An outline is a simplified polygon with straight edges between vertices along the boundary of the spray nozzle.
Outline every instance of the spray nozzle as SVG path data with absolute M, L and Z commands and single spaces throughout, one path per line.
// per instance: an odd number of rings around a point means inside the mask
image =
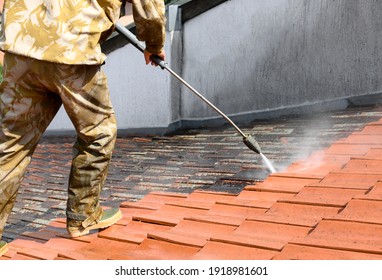
M 261 154 L 261 149 L 259 145 L 256 140 L 255 140 L 253 136 L 249 135 L 245 135 L 247 136 L 243 137 L 243 141 L 246 146 L 253 151 L 259 154 Z

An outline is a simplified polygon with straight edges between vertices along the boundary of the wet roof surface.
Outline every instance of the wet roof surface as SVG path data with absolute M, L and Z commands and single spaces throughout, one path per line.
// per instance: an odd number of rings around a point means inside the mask
M 10 251 L 0 259 L 227 259 L 382 259 L 382 107 L 355 107 L 336 112 L 284 118 L 270 121 L 256 121 L 250 124 L 240 125 L 243 130 L 254 135 L 264 153 L 275 165 L 277 172 L 271 175 L 258 155 L 246 148 L 237 132 L 228 126 L 217 129 L 201 129 L 182 132 L 171 136 L 119 137 L 105 188 L 102 194 L 102 204 L 106 207 L 120 206 L 123 213 L 123 219 L 108 229 L 75 239 L 68 239 L 65 227 L 66 185 L 69 172 L 73 137 L 44 137 L 37 149 L 19 193 L 18 199 L 4 232 L 4 240 L 9 242 Z

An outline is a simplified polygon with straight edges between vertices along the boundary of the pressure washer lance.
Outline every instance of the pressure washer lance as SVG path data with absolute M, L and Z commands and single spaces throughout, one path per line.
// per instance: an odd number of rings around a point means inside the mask
M 243 141 L 246 146 L 253 151 L 261 155 L 271 173 L 277 172 L 276 171 L 272 164 L 262 152 L 259 145 L 253 136 L 245 134 L 232 120 L 213 104 L 201 94 L 190 85 L 176 73 L 172 69 L 168 67 L 166 62 L 159 57 L 154 55 L 153 54 L 150 58 L 153 62 L 160 66 L 162 70 L 166 70 L 206 103 L 226 120 L 240 133 L 243 138 Z M 127 40 L 139 50 L 143 53 L 145 49 L 142 43 L 137 39 L 135 35 L 131 32 L 123 25 L 119 21 L 116 24 L 116 30 L 121 34 L 126 37 Z

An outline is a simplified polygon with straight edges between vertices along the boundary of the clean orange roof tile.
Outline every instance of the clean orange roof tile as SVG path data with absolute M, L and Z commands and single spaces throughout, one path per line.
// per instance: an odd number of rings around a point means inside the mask
M 9 245 L 9 249 L 13 250 L 17 250 L 25 248 L 30 248 L 32 249 L 41 246 L 44 242 L 40 240 L 36 240 L 27 238 L 18 238 L 10 243 Z
M 201 248 L 206 244 L 207 240 L 207 239 L 201 236 L 195 235 L 191 233 L 180 232 L 172 231 L 163 231 L 159 232 L 152 232 L 148 234 L 148 238 L 163 241 L 176 244 L 194 247 L 198 247 Z
M 201 191 L 195 190 L 197 191 L 192 192 L 188 197 L 189 200 L 203 202 L 207 202 L 214 203 L 217 201 L 229 201 L 235 198 L 237 196 L 236 195 L 228 193 L 212 192 L 205 191 Z
M 365 158 L 376 159 L 381 159 L 382 157 L 382 148 L 372 148 L 366 153 Z
M 286 244 L 286 242 L 282 240 L 276 239 L 270 237 L 260 236 L 249 235 L 235 234 L 223 234 L 214 236 L 209 240 L 222 243 L 232 244 L 235 245 L 252 247 L 257 248 L 269 250 L 280 251 Z
M 342 155 L 359 156 L 366 154 L 370 148 L 370 145 L 366 144 L 362 145 L 363 144 L 358 144 L 340 143 L 336 143 L 327 148 L 325 152 L 328 154 L 338 155 Z
M 274 175 L 271 175 L 265 180 L 263 182 L 248 186 L 243 189 L 249 191 L 253 190 L 284 193 L 290 193 L 294 194 L 299 192 L 304 186 L 317 183 L 320 181 L 320 178 L 308 178 L 296 176 L 288 176 L 288 174 L 278 174 Z
M 248 189 L 242 191 L 233 201 L 228 203 L 236 203 L 242 201 L 240 200 L 248 201 L 252 201 L 251 205 L 258 207 L 266 208 L 270 208 L 273 204 L 273 203 L 282 198 L 288 198 L 293 196 L 295 195 L 290 193 L 276 192 L 259 191 L 253 190 L 249 190 L 249 188 L 246 188 Z
M 313 152 L 310 156 L 305 159 L 300 161 L 308 165 L 316 166 L 329 163 L 334 166 L 342 166 L 350 159 L 350 155 L 345 155 L 329 154 L 324 150 L 320 151 L 317 151 Z
M 18 249 L 18 254 L 21 255 L 22 255 L 36 259 L 43 260 L 54 260 L 58 255 L 56 250 L 50 248 L 39 246 L 40 247 L 32 248 L 23 248 L 19 250 Z
M 292 244 L 288 244 L 283 248 L 281 252 L 275 255 L 273 259 L 276 260 L 382 260 L 382 254 L 375 254 L 358 252 L 352 251 L 331 249 L 325 248 L 316 247 L 299 245 Z
M 279 202 L 286 202 L 304 204 L 323 206 L 345 207 L 349 200 L 353 198 L 358 195 L 365 194 L 367 190 L 349 189 L 328 188 L 316 187 L 304 187 L 298 194 L 292 198 L 280 199 Z
M 104 260 L 108 259 L 103 255 L 98 252 L 85 251 L 85 252 L 80 251 L 60 250 L 59 249 L 58 256 L 60 258 L 62 258 L 70 260 Z
M 249 246 L 272 250 L 280 250 L 291 240 L 297 237 L 304 237 L 313 229 L 309 227 L 280 224 L 270 222 L 250 221 L 245 221 L 235 230 L 233 234 L 223 234 L 212 237 L 211 240 L 245 246 Z
M 201 237 L 207 239 L 214 235 L 221 234 L 232 233 L 236 228 L 236 226 L 227 225 L 223 224 L 212 223 L 199 221 L 189 220 L 184 220 L 180 222 L 174 227 L 169 231 L 173 232 L 191 234 L 195 236 Z
M 197 260 L 257 260 L 268 260 L 272 259 L 275 255 L 277 251 L 256 248 L 231 244 L 209 241 L 205 245 L 202 249 L 193 256 L 192 259 Z
M 205 215 L 193 216 L 185 217 L 184 220 L 209 223 L 216 224 L 232 226 L 238 227 L 245 219 L 244 217 L 231 216 L 217 215 L 208 214 L 208 213 Z M 263 209 L 258 209 L 258 214 L 262 214 L 266 211 Z
M 254 215 L 265 212 L 265 209 L 259 208 L 249 207 L 245 206 L 228 204 L 220 203 L 216 203 L 215 205 L 211 207 L 207 214 L 210 215 L 217 215 L 229 217 L 236 217 L 240 220 L 241 219 L 243 220 L 250 215 Z
M 147 239 L 143 242 L 137 247 L 126 252 L 121 258 L 122 259 L 147 260 L 184 260 L 191 259 L 194 254 L 198 252 L 200 248 L 195 247 L 176 244 L 163 241 L 150 239 Z M 118 255 L 114 255 L 114 259 L 117 259 Z
M 350 157 L 349 155 L 343 155 L 329 154 L 324 151 L 319 151 L 311 154 L 308 158 L 291 164 L 284 172 L 289 173 L 294 173 L 304 175 L 304 174 L 309 175 L 313 175 L 322 177 L 333 171 L 340 170 L 348 161 Z
M 9 249 L 1 258 L 0 256 L 0 260 L 10 260 L 17 255 L 18 252 L 17 249 L 15 249 L 11 247 L 9 247 Z
M 101 231 L 98 233 L 98 237 L 107 239 L 136 244 L 140 244 L 146 238 L 146 234 L 138 234 L 130 233 L 127 229 L 126 231 L 126 226 L 123 226 L 115 225 L 113 226 Z
M 339 212 L 342 209 L 338 207 L 329 207 L 297 204 L 276 202 L 273 207 L 268 210 L 265 214 L 256 216 L 257 215 L 250 216 L 246 219 L 251 220 L 270 222 L 293 225 L 297 225 L 311 227 L 316 226 L 323 218 L 330 217 Z
M 41 260 L 41 259 L 29 256 L 22 254 L 18 253 L 12 257 L 12 260 Z
M 171 205 L 165 204 L 159 209 L 154 213 L 156 213 L 166 215 L 164 214 L 172 215 L 180 217 L 183 217 L 191 215 L 197 215 L 204 214 L 208 212 L 208 209 L 197 208 L 192 206 L 190 208 L 189 205 Z
M 254 221 L 246 220 L 235 230 L 234 234 L 239 234 L 253 236 L 259 236 L 271 238 L 286 241 L 288 241 L 293 238 L 306 236 L 312 229 L 311 227 L 300 226 L 281 224 L 269 222 L 258 221 Z
M 146 195 L 139 201 L 137 202 L 156 203 L 163 204 L 168 203 L 172 203 L 177 201 L 181 201 L 187 198 L 188 194 L 169 192 L 170 193 L 160 192 L 150 192 L 150 193 Z
M 185 217 L 193 215 L 198 215 L 207 213 L 208 210 L 195 208 L 191 207 L 187 207 L 171 205 L 164 204 L 156 211 L 151 213 L 145 214 L 140 214 L 134 215 L 132 219 L 136 221 L 140 221 L 158 224 L 162 225 L 173 226 L 175 225 Z
M 89 243 L 90 242 L 84 242 L 80 240 L 76 239 L 69 239 L 65 238 L 55 237 L 46 242 L 41 246 L 43 247 L 50 248 L 58 251 L 63 249 L 74 251 L 80 250 L 83 247 Z
M 368 125 L 363 128 L 361 132 L 363 134 L 382 134 L 382 125 L 378 124 L 380 125 Z
M 148 201 L 143 201 L 141 200 L 137 202 L 129 202 L 131 201 L 122 202 L 120 205 L 121 208 L 131 208 L 135 209 L 154 210 L 158 210 L 163 204 L 164 203 L 160 203 Z
M 180 202 L 178 202 L 166 203 L 166 205 L 181 207 L 191 208 L 203 210 L 208 210 L 216 203 L 214 202 L 195 201 L 189 200 L 184 200 Z
M 382 175 L 382 159 L 378 160 L 369 159 L 357 158 L 352 158 L 343 169 L 342 171 L 345 172 L 356 174 L 375 174 Z
M 376 183 L 366 195 L 357 196 L 356 198 L 363 199 L 378 200 L 382 200 L 382 181 L 380 181 Z
M 167 213 L 158 213 L 160 214 L 153 212 L 155 213 L 146 214 L 142 214 L 136 215 L 133 217 L 133 221 L 136 221 L 148 223 L 152 223 L 157 225 L 172 226 L 176 226 L 183 218 L 182 216 L 170 215 Z
M 123 215 L 122 219 L 117 222 L 117 224 L 122 225 L 126 225 L 130 223 L 134 216 L 139 215 L 146 214 L 150 214 L 154 212 L 155 212 L 155 210 L 144 208 L 143 208 L 139 206 L 136 208 L 132 206 L 127 208 L 123 207 L 120 207 L 120 209 Z
M 232 206 L 243 207 L 247 207 L 261 209 L 267 210 L 268 209 L 273 205 L 275 201 L 259 200 L 261 199 L 256 200 L 246 199 L 237 199 L 227 202 L 218 202 L 215 204 L 220 204 Z M 285 195 L 285 193 L 281 193 L 284 194 L 281 196 Z M 294 194 L 290 194 L 288 195 L 292 195 Z
M 366 200 L 352 199 L 348 204 L 343 211 L 335 216 L 334 218 L 337 219 L 353 221 L 371 223 L 382 224 L 382 200 L 378 201 L 370 200 Z
M 127 252 L 137 247 L 138 246 L 130 243 L 101 238 L 94 238 L 91 242 L 80 248 L 80 250 L 71 250 L 64 248 L 60 250 L 58 255 L 69 259 L 80 260 L 104 260 L 112 258 L 114 255 L 118 254 L 118 255 L 122 252 Z
M 359 252 L 378 254 L 382 254 L 382 224 L 371 224 L 348 221 L 328 220 L 323 220 L 318 225 L 308 236 L 302 238 L 296 239 L 291 242 L 295 244 L 327 248 Z
M 322 178 L 326 176 L 329 172 L 338 171 L 342 169 L 345 163 L 345 162 L 307 162 L 302 163 L 293 163 L 283 172 L 288 173 L 294 173 L 300 175 L 310 176 L 314 176 L 318 178 Z
M 312 186 L 316 186 L 328 188 L 332 187 L 334 188 L 355 189 L 359 189 L 368 190 L 372 188 L 378 180 L 378 179 L 382 177 L 381 175 L 371 174 L 354 174 L 349 172 L 345 172 L 341 171 L 342 172 L 337 172 L 329 173 L 323 180 L 316 184 L 312 184 Z
M 382 141 L 382 135 L 378 134 L 368 134 L 358 133 L 354 133 L 348 137 L 343 141 L 346 143 L 357 144 L 359 143 L 365 145 L 363 144 L 374 145 L 381 145 Z
M 122 228 L 120 228 L 121 232 L 127 232 L 131 234 L 141 235 L 145 235 L 149 232 L 154 231 L 165 231 L 170 229 L 173 227 L 168 226 L 142 222 L 138 221 L 132 221 Z

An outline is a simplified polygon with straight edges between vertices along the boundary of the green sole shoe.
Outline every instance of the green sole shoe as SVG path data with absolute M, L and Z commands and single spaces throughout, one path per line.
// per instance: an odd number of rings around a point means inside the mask
M 119 221 L 122 217 L 122 215 L 121 211 L 117 208 L 112 208 L 110 209 L 104 210 L 101 219 L 96 223 L 85 228 L 81 227 L 67 227 L 67 230 L 70 236 L 70 237 L 74 238 L 89 234 L 90 231 L 93 230 L 106 228 L 114 224 Z
M 8 250 L 8 244 L 4 241 L 0 241 L 0 257 L 4 255 Z

